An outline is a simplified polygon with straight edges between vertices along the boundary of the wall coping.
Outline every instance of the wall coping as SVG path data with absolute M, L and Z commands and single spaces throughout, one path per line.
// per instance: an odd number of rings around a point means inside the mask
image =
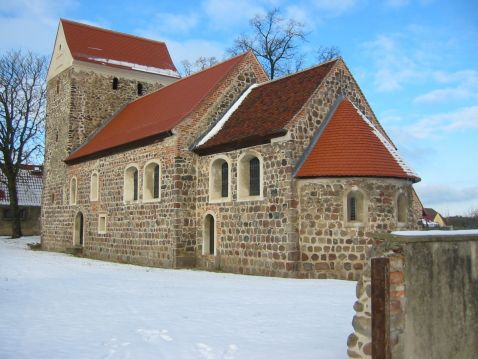
M 473 229 L 469 230 L 441 230 L 419 231 L 395 231 L 391 233 L 380 236 L 381 238 L 395 242 L 406 243 L 429 242 L 446 242 L 469 241 L 478 241 L 478 229 Z

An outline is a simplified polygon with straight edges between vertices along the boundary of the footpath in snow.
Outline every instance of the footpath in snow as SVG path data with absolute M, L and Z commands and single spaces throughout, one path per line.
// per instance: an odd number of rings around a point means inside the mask
M 0 237 L 0 358 L 173 358 L 302 358 L 337 359 L 346 358 L 346 342 L 348 334 L 352 332 L 351 323 L 355 298 L 355 282 L 332 280 L 300 280 L 237 275 L 185 270 L 170 270 L 117 264 L 74 257 L 62 254 L 28 250 L 26 243 L 38 241 L 38 236 L 14 240 Z

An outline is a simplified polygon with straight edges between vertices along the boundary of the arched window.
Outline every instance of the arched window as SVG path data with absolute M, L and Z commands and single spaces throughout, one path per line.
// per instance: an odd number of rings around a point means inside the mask
M 113 80 L 112 84 L 112 88 L 113 90 L 117 90 L 119 85 L 119 81 L 118 78 L 114 77 Z
M 70 181 L 70 205 L 75 205 L 77 202 L 77 181 L 76 177 L 72 177 Z
M 207 214 L 204 219 L 203 238 L 203 254 L 208 255 L 216 255 L 216 239 L 215 220 L 212 214 Z
M 144 171 L 143 196 L 143 200 L 147 201 L 150 200 L 160 200 L 160 188 L 161 184 L 160 177 L 160 166 L 159 161 L 152 161 L 145 166 Z
M 124 201 L 127 202 L 138 201 L 138 170 L 135 166 L 131 166 L 126 169 L 124 179 Z
M 398 222 L 403 224 L 407 222 L 407 199 L 404 193 L 400 193 L 397 198 L 397 202 L 396 206 L 397 210 L 397 220 Z
M 260 157 L 253 154 L 246 154 L 239 159 L 238 168 L 238 199 L 254 199 L 262 196 L 263 189 L 263 172 L 262 160 Z
M 364 194 L 359 190 L 351 190 L 346 197 L 346 214 L 347 222 L 352 223 L 364 223 L 366 219 L 366 206 Z
M 229 201 L 231 198 L 230 174 L 230 170 L 229 159 L 224 156 L 220 156 L 220 157 L 213 159 L 210 166 L 209 177 L 209 202 L 218 202 Z
M 99 179 L 98 174 L 97 172 L 93 172 L 91 176 L 90 185 L 90 200 L 93 201 L 97 201 L 99 198 Z
M 137 86 L 137 92 L 138 96 L 142 96 L 143 94 L 143 87 L 142 83 L 138 83 Z

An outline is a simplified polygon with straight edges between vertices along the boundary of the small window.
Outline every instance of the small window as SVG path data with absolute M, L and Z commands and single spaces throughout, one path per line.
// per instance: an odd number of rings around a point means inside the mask
M 144 173 L 144 179 L 143 190 L 144 188 L 143 198 L 145 201 L 152 200 L 160 200 L 160 166 L 158 162 L 154 161 L 154 162 L 149 163 L 145 166 Z
M 210 166 L 209 177 L 209 202 L 221 202 L 230 200 L 230 194 L 231 190 L 229 176 L 230 178 L 230 168 L 228 160 L 224 155 L 219 158 L 213 159 Z
M 228 197 L 228 171 L 229 171 L 227 162 L 223 162 L 221 166 L 221 197 Z
M 136 167 L 132 166 L 127 168 L 125 172 L 124 183 L 124 202 L 138 201 L 138 171 Z
M 138 96 L 142 96 L 143 94 L 143 85 L 140 83 L 138 83 L 137 86 L 137 92 Z
M 99 215 L 98 226 L 98 233 L 101 234 L 105 234 L 106 232 L 107 227 L 106 224 L 106 216 L 105 214 L 101 214 Z
M 346 201 L 346 212 L 347 222 L 356 223 L 361 223 L 365 221 L 366 216 L 365 209 L 365 205 L 364 194 L 359 190 L 352 190 L 347 194 Z
M 112 84 L 112 88 L 113 90 L 117 90 L 119 85 L 119 81 L 118 78 L 114 77 L 113 80 Z
M 93 172 L 91 176 L 90 185 L 90 200 L 93 201 L 97 201 L 99 198 L 99 179 L 98 174 L 97 172 Z
M 59 94 L 60 88 L 60 81 L 61 80 L 57 79 L 56 84 L 56 93 Z
M 76 177 L 73 177 L 70 182 L 70 205 L 75 205 L 77 202 L 77 181 Z
M 407 222 L 407 201 L 406 197 L 404 193 L 400 193 L 397 198 L 397 220 L 398 222 L 403 224 Z
M 259 164 L 260 166 L 259 160 L 257 157 L 253 157 L 249 162 L 250 166 L 250 179 L 249 177 L 250 183 L 249 192 L 250 196 L 256 196 L 260 194 L 260 169 Z
M 54 204 L 55 202 L 55 193 L 51 193 L 51 204 Z
M 58 136 L 58 131 L 56 131 L 55 137 L 55 141 L 58 142 L 59 134 Z
M 258 197 L 262 196 L 262 183 L 263 179 L 262 178 L 263 174 L 262 173 L 263 167 L 262 160 L 257 156 L 250 154 L 246 154 L 239 160 L 238 167 L 238 199 L 256 199 L 254 197 Z

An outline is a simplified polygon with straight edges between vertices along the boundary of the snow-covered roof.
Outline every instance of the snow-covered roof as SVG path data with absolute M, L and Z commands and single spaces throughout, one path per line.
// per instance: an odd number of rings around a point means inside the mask
M 22 166 L 18 174 L 17 183 L 18 201 L 20 206 L 30 206 L 37 207 L 41 206 L 42 184 L 42 166 Z M 1 180 L 0 183 L 0 205 L 10 205 L 10 199 L 7 187 Z M 0 178 L 5 181 L 5 176 L 0 171 Z
M 440 236 L 444 236 L 448 237 L 449 236 L 453 237 L 460 236 L 478 236 L 478 229 L 471 229 L 467 230 L 439 230 L 417 231 L 397 231 L 390 233 L 395 236 L 416 237 L 427 237 L 431 236 L 433 237 Z

